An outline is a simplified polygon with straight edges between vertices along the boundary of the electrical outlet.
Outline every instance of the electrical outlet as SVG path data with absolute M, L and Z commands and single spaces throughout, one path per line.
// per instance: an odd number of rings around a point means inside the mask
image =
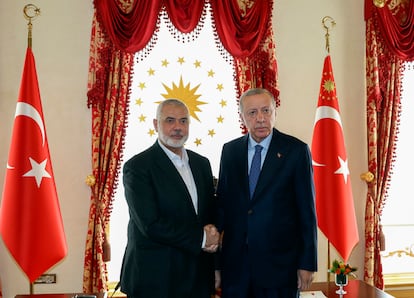
M 56 274 L 42 274 L 39 278 L 34 281 L 34 284 L 55 284 L 56 282 Z

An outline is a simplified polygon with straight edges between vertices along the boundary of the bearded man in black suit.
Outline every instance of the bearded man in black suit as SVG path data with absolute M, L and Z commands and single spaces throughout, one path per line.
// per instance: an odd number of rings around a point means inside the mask
M 152 146 L 128 160 L 123 167 L 123 180 L 130 218 L 128 226 L 128 240 L 121 271 L 121 289 L 128 297 L 145 298 L 209 298 L 214 289 L 214 266 L 213 253 L 218 247 L 219 234 L 213 224 L 215 211 L 213 178 L 210 163 L 208 159 L 192 151 L 183 148 L 188 136 L 190 119 L 188 107 L 181 101 L 174 99 L 167 99 L 159 104 L 154 126 L 158 134 L 158 139 Z

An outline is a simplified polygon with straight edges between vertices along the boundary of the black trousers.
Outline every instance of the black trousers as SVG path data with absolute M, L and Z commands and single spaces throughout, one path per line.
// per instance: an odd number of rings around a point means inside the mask
M 247 261 L 248 259 L 248 245 L 246 245 L 242 259 L 240 260 L 243 264 L 241 274 L 241 279 L 239 285 L 235 287 L 229 287 L 224 286 L 222 290 L 222 298 L 299 298 L 299 290 L 296 288 L 263 288 L 256 285 L 252 280 L 250 274 L 250 267 Z

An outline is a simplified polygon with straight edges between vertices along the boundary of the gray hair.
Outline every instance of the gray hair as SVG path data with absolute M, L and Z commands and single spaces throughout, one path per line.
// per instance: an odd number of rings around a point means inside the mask
M 271 103 L 274 110 L 276 110 L 276 104 L 274 96 L 271 92 L 266 89 L 262 88 L 253 88 L 244 92 L 241 96 L 239 100 L 239 112 L 242 113 L 243 111 L 243 102 L 246 97 L 261 94 L 267 94 L 271 99 Z
M 156 114 L 156 118 L 158 122 L 161 122 L 162 112 L 163 107 L 167 105 L 170 105 L 183 107 L 186 109 L 188 117 L 189 115 L 189 110 L 186 104 L 182 101 L 178 99 L 173 98 L 169 98 L 161 102 L 160 103 L 157 108 Z M 190 117 L 187 118 L 190 120 Z

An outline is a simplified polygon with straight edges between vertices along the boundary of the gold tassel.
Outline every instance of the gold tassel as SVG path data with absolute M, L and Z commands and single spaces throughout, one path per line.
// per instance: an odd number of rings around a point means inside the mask
M 383 232 L 381 223 L 379 226 L 379 237 L 380 247 L 380 251 L 384 251 L 386 250 L 385 235 Z
M 107 239 L 106 233 L 105 236 L 103 244 L 103 261 L 105 262 L 107 262 L 111 261 L 111 247 L 110 243 Z

